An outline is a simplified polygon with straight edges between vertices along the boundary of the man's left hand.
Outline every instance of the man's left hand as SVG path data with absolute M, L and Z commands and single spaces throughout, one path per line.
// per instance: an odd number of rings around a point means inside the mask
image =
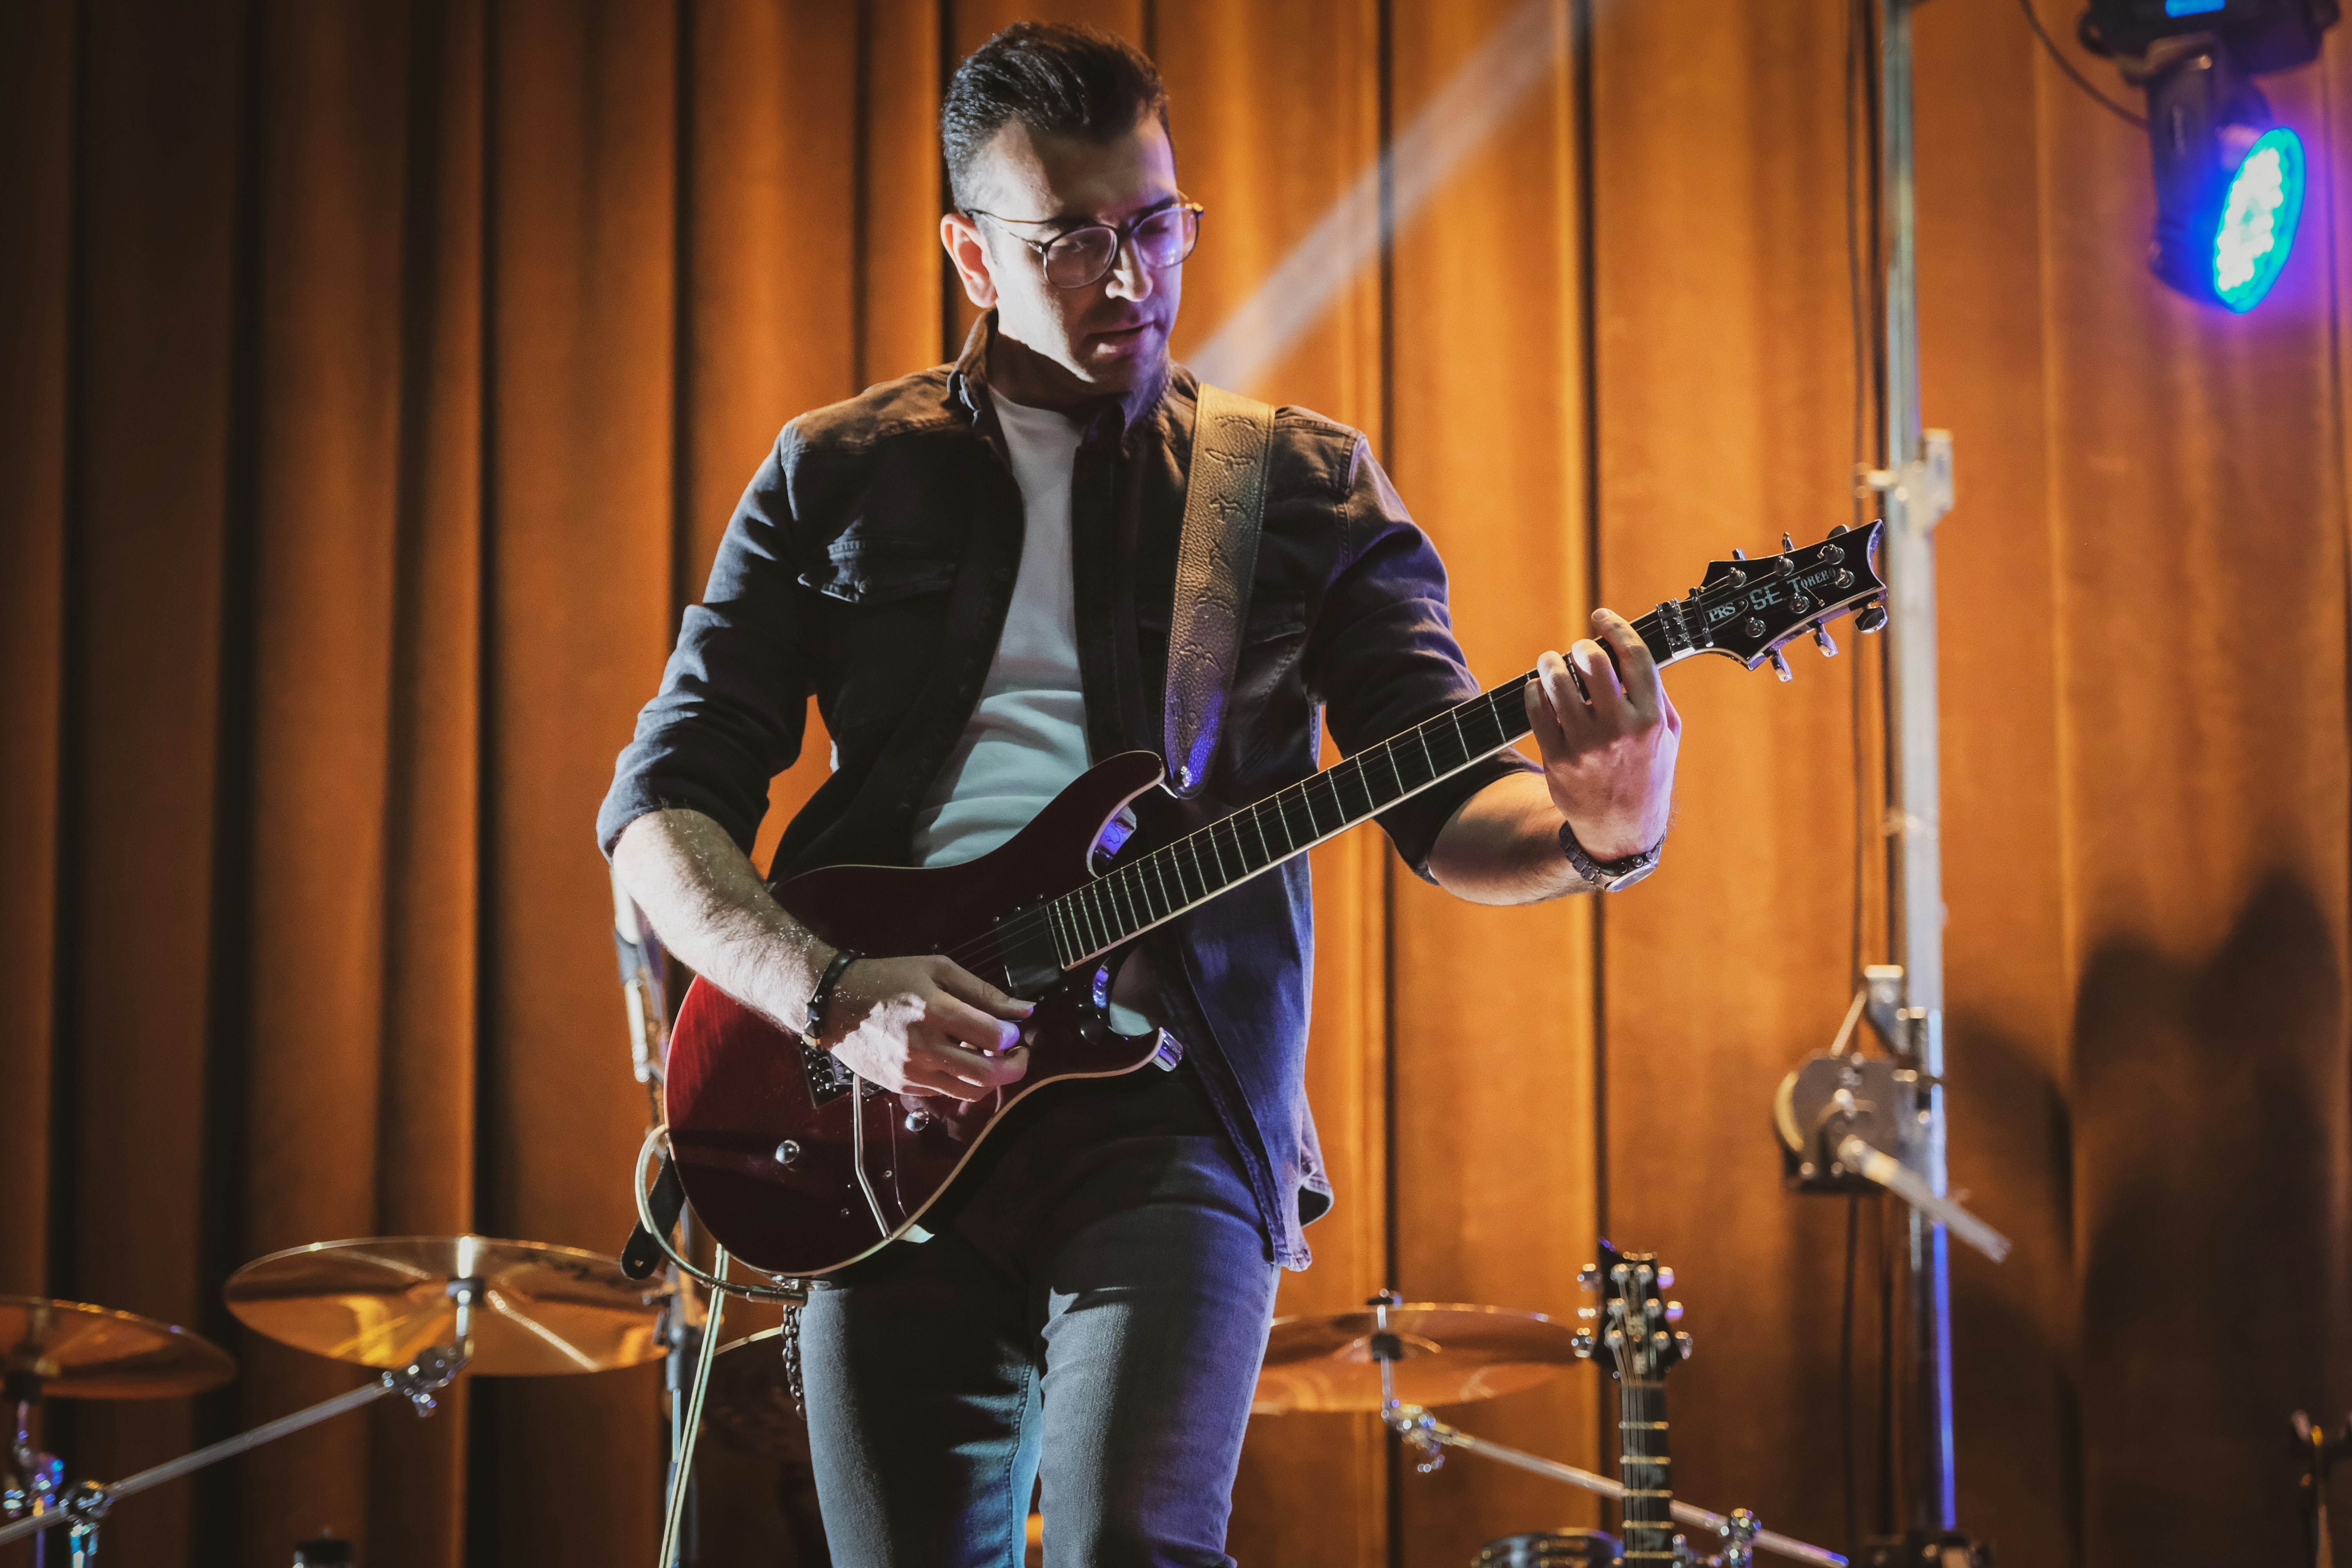
M 1548 650 L 1538 662 L 1538 679 L 1526 688 L 1525 699 L 1554 805 L 1567 817 L 1585 852 L 1596 861 L 1617 860 L 1652 848 L 1664 837 L 1668 824 L 1681 728 L 1680 717 L 1665 693 L 1654 658 L 1630 623 L 1611 610 L 1599 609 L 1591 617 L 1596 637 L 1576 641 L 1566 657 Z

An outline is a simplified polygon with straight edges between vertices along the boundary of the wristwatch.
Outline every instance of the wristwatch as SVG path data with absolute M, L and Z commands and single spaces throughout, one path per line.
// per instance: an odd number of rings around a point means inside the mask
M 1589 885 L 1599 891 L 1613 891 L 1631 886 L 1651 874 L 1657 867 L 1662 854 L 1664 837 L 1648 849 L 1612 861 L 1596 861 L 1587 853 L 1575 836 L 1571 825 L 1563 820 L 1559 835 L 1560 845 L 1574 871 Z

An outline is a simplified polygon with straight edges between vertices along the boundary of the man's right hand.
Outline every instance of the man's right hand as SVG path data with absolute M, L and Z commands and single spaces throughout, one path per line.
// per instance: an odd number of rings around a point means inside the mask
M 818 1040 L 861 1077 L 892 1092 L 942 1095 L 969 1102 L 1021 1079 L 1028 1060 L 1018 1026 L 1034 1005 L 1010 996 L 942 955 L 858 959 L 844 973 L 828 1000 Z

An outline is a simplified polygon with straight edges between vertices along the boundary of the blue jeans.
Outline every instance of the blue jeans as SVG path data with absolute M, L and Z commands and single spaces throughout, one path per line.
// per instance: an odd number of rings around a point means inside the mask
M 1172 1070 L 1055 1086 L 1039 1093 L 982 1147 L 986 1168 L 968 1170 L 930 1242 L 898 1245 L 814 1289 L 801 1322 L 803 1373 L 818 1491 L 835 1568 L 1019 1568 L 1033 1485 L 1042 1474 L 1047 1568 L 1120 1568 L 1132 1563 L 1223 1568 L 1230 1495 L 1271 1315 L 1277 1271 L 1246 1175 L 1190 1063 Z

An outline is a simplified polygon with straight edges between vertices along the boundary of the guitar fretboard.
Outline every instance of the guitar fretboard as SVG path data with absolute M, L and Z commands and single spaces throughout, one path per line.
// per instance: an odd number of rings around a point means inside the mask
M 1530 730 L 1521 692 L 1537 673 L 1531 670 L 1179 840 L 1119 866 L 1045 907 L 1058 961 L 1066 970 L 1160 924 L 1509 746 Z
M 1060 966 L 1066 970 L 1158 926 L 1510 746 L 1530 731 L 1522 692 L 1538 672 L 1529 670 L 1278 793 L 1108 872 L 1045 905 L 1043 913 Z M 1688 642 L 1670 638 L 1655 610 L 1631 622 L 1662 668 L 1694 651 Z
M 1620 1479 L 1624 1488 L 1622 1502 L 1623 1555 L 1626 1563 L 1675 1562 L 1671 1462 L 1663 1385 L 1621 1373 L 1621 1448 Z

